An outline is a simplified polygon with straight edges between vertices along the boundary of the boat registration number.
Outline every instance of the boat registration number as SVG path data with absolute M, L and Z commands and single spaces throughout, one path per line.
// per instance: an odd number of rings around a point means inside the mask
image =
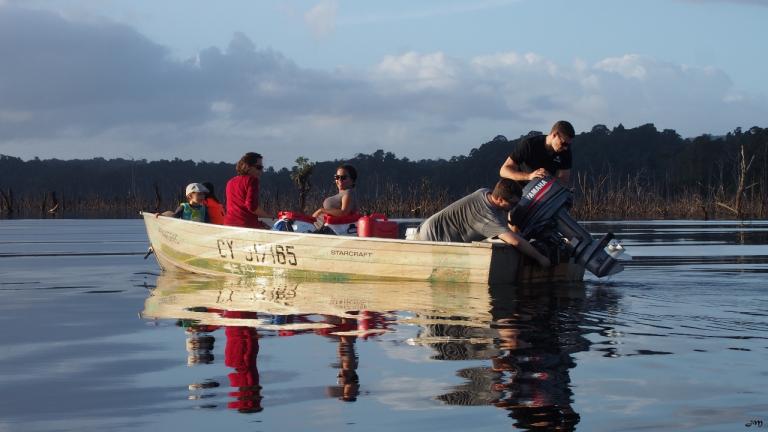
M 229 239 L 217 239 L 217 247 L 221 258 L 236 260 L 243 260 L 262 264 L 285 265 L 298 266 L 298 258 L 294 251 L 294 245 L 284 245 L 268 243 L 264 244 L 257 243 L 247 244 L 244 246 L 235 245 L 235 240 Z

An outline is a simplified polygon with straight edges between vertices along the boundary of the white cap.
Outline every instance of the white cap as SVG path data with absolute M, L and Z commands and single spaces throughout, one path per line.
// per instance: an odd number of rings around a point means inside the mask
M 187 196 L 192 193 L 194 192 L 207 193 L 209 192 L 202 184 L 198 183 L 192 183 L 186 186 L 186 194 Z

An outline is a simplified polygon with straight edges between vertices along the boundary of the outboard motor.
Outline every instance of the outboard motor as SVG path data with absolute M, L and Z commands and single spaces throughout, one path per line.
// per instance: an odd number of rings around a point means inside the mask
M 613 275 L 622 271 L 623 267 L 615 258 L 607 253 L 605 249 L 614 234 L 609 232 L 599 240 L 593 239 L 590 233 L 577 223 L 568 212 L 573 203 L 573 193 L 561 185 L 553 176 L 530 181 L 524 188 L 520 202 L 509 212 L 509 222 L 519 228 L 526 239 L 534 239 L 538 242 L 551 243 L 562 246 L 576 262 L 598 277 Z

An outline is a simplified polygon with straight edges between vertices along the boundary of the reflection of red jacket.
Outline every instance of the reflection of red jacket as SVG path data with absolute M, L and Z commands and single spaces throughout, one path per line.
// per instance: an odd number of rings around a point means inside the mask
M 231 383 L 235 387 L 248 386 L 258 384 L 258 377 L 254 382 L 253 373 L 257 372 L 256 357 L 259 351 L 258 338 L 255 329 L 247 327 L 227 327 L 225 331 L 227 339 L 225 350 L 225 365 L 229 367 L 234 368 L 236 372 L 229 376 L 236 375 L 242 377 Z
M 234 326 L 225 328 L 226 341 L 225 352 L 225 365 L 235 370 L 228 375 L 230 386 L 237 390 L 228 394 L 235 399 L 227 404 L 229 408 L 244 411 L 262 411 L 259 378 L 259 373 L 257 367 L 257 358 L 259 350 L 258 335 L 255 328 Z M 256 316 L 255 312 L 226 311 L 221 315 L 228 318 L 252 318 Z
M 259 349 L 258 336 L 254 328 L 246 327 L 227 327 L 225 331 L 227 339 L 225 350 L 225 365 L 236 370 L 228 375 L 230 386 L 238 390 L 228 393 L 234 400 L 228 403 L 228 408 L 243 411 L 262 411 L 259 381 L 259 375 L 256 361 Z

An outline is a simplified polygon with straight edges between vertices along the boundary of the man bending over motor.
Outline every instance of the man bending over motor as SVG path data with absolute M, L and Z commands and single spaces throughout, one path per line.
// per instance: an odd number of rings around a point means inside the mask
M 444 209 L 428 218 L 420 225 L 414 238 L 416 240 L 452 242 L 471 242 L 496 237 L 515 247 L 521 252 L 537 261 L 543 268 L 551 265 L 549 259 L 540 253 L 524 238 L 516 232 L 517 228 L 507 224 L 507 212 L 519 202 L 523 190 L 515 181 L 508 179 L 500 179 L 493 190 L 483 188 L 451 204 Z

